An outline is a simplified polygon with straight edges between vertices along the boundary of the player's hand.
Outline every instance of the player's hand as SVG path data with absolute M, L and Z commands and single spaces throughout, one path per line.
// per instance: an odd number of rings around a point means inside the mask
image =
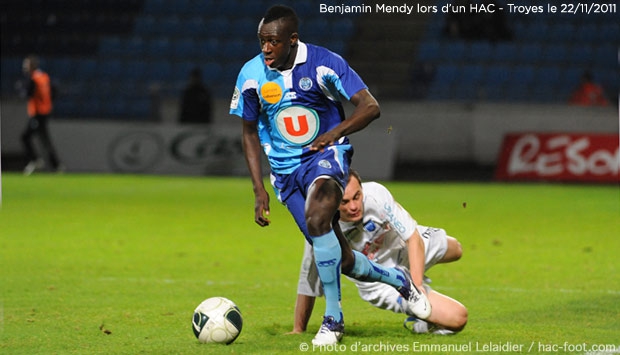
M 302 334 L 304 333 L 304 331 L 297 329 L 293 329 L 292 331 L 285 333 L 285 335 L 289 335 Z
M 316 138 L 312 143 L 309 149 L 315 151 L 322 151 L 324 148 L 334 144 L 334 142 L 338 140 L 340 137 L 335 134 L 331 131 L 329 131 L 325 133 Z
M 270 221 L 268 217 L 270 213 L 269 204 L 269 194 L 264 190 L 263 190 L 255 195 L 255 221 L 259 226 L 264 227 L 269 225 Z

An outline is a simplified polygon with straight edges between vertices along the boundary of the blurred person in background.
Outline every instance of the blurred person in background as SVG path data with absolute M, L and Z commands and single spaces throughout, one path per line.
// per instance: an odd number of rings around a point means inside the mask
M 605 95 L 604 88 L 594 81 L 592 73 L 590 71 L 586 71 L 581 75 L 581 80 L 579 85 L 572 94 L 568 102 L 573 105 L 586 106 L 608 106 L 609 102 Z
M 24 170 L 24 175 L 30 175 L 35 171 L 44 168 L 46 163 L 42 155 L 37 152 L 34 145 L 35 136 L 38 136 L 43 148 L 47 153 L 49 162 L 53 171 L 62 171 L 64 168 L 60 162 L 50 139 L 48 127 L 48 121 L 52 113 L 54 90 L 49 75 L 39 68 L 39 58 L 34 55 L 29 55 L 24 59 L 22 68 L 24 73 L 27 77 L 27 82 L 25 88 L 25 94 L 28 98 L 27 105 L 27 111 L 29 118 L 26 128 L 21 137 L 28 163 Z
M 183 123 L 200 124 L 207 124 L 212 122 L 212 102 L 210 90 L 206 86 L 203 81 L 201 68 L 196 67 L 191 70 L 188 83 L 183 92 L 181 100 L 181 104 L 179 122 Z

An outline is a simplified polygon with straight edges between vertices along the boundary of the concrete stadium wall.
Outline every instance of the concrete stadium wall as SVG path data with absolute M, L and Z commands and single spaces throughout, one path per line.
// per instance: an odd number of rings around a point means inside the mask
M 619 129 L 619 115 L 616 107 L 596 108 L 561 105 L 529 105 L 486 103 L 473 104 L 449 102 L 381 102 L 382 116 L 365 130 L 350 136 L 356 148 L 353 166 L 369 179 L 391 179 L 396 161 L 404 163 L 475 163 L 481 165 L 494 165 L 505 133 L 533 131 L 538 132 L 600 132 L 617 133 Z M 101 141 L 108 131 L 109 141 L 114 141 L 118 136 L 137 129 L 160 136 L 165 141 L 192 128 L 176 124 L 178 101 L 168 99 L 162 103 L 162 123 L 130 123 L 113 120 L 94 120 L 86 118 L 82 120 L 57 118 L 49 125 L 61 155 L 65 155 L 65 160 L 72 162 L 67 167 L 69 171 L 108 171 L 105 166 L 93 166 L 93 160 L 88 161 L 79 147 L 93 141 Z M 0 106 L 2 155 L 19 155 L 23 151 L 18 138 L 26 120 L 24 102 L 16 99 L 3 99 Z M 228 140 L 240 130 L 239 118 L 228 115 L 228 100 L 218 100 L 215 105 L 215 121 L 211 131 L 218 131 Z M 204 169 L 190 169 L 179 167 L 176 163 L 167 165 L 171 171 L 160 168 L 152 171 L 158 173 L 204 173 Z M 347 105 L 345 110 L 349 111 L 353 108 Z M 108 149 L 104 143 L 100 149 Z M 95 154 L 91 145 L 91 157 Z

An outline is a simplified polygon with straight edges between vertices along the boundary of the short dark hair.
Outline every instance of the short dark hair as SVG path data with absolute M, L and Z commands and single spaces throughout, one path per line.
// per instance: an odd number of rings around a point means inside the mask
M 297 32 L 299 24 L 299 19 L 295 11 L 291 7 L 284 5 L 274 5 L 267 10 L 263 18 L 263 24 L 265 24 L 278 20 L 282 19 L 290 23 L 292 32 Z
M 363 181 L 362 180 L 359 174 L 356 170 L 352 169 L 349 169 L 349 181 L 354 178 L 358 180 L 359 184 L 361 185 Z

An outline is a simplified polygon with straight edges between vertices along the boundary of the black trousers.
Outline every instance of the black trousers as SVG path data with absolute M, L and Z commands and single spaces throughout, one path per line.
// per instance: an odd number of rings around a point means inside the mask
M 47 153 L 49 161 L 53 169 L 56 170 L 59 165 L 59 161 L 49 135 L 48 126 L 49 115 L 38 115 L 30 118 L 26 127 L 21 137 L 22 141 L 28 161 L 32 161 L 37 160 L 40 156 L 35 149 L 34 142 L 35 137 L 38 136 L 43 147 Z

